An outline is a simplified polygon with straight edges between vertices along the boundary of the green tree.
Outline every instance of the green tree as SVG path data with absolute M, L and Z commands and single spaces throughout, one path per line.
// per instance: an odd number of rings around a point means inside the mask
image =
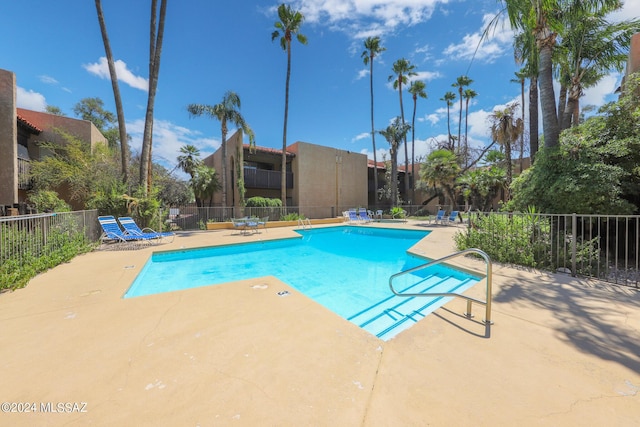
M 155 99 L 158 81 L 165 22 L 167 0 L 161 0 L 160 10 L 158 14 L 157 4 L 157 0 L 151 0 L 150 37 L 149 64 L 149 86 L 142 144 L 140 167 L 140 181 L 145 195 L 149 193 L 151 189 L 152 159 L 152 140 L 154 113 Z
M 521 117 L 523 121 L 523 125 L 524 127 L 525 113 L 525 83 L 527 75 L 523 68 L 522 69 L 514 73 L 515 77 L 511 82 L 520 84 L 521 98 L 520 102 L 521 112 Z M 519 157 L 519 164 L 520 172 L 524 171 L 523 170 L 523 165 L 524 143 L 524 137 L 525 133 L 524 131 L 520 134 Z
M 59 107 L 51 105 L 47 105 L 45 108 L 45 112 L 49 114 L 60 116 L 65 116 L 65 115 Z
M 427 157 L 420 170 L 420 176 L 421 180 L 420 185 L 423 188 L 433 187 L 442 189 L 443 192 L 448 198 L 453 209 L 456 205 L 456 180 L 461 171 L 456 155 L 451 150 L 443 149 L 439 149 L 431 152 Z
M 411 82 L 410 88 L 407 90 L 412 94 L 413 104 L 413 109 L 411 129 L 412 129 L 412 138 L 411 161 L 411 175 L 413 179 L 412 192 L 412 196 L 415 201 L 415 183 L 416 179 L 415 170 L 415 122 L 417 106 L 417 101 L 418 97 L 426 99 L 427 97 L 426 89 L 426 85 L 423 81 L 417 80 Z M 407 171 L 407 182 L 408 180 L 408 169 Z
M 578 125 L 580 116 L 579 100 L 585 87 L 595 85 L 604 75 L 613 70 L 621 71 L 627 63 L 628 52 L 631 36 L 640 29 L 640 21 L 636 19 L 611 24 L 606 18 L 609 14 L 622 8 L 622 2 L 603 2 L 602 6 L 595 11 L 588 8 L 574 7 L 562 12 L 565 17 L 560 50 L 566 55 L 568 78 L 568 93 L 566 105 L 561 105 L 563 111 L 559 118 L 562 130 Z
M 491 123 L 491 137 L 493 141 L 501 145 L 504 150 L 506 166 L 506 181 L 507 193 L 506 197 L 507 201 L 511 198 L 509 190 L 512 180 L 512 146 L 519 138 L 523 130 L 523 123 L 521 118 L 516 118 L 513 111 L 519 106 L 515 102 L 500 110 L 496 110 L 488 116 Z
M 291 42 L 294 34 L 298 41 L 304 45 L 307 45 L 307 38 L 299 32 L 305 17 L 301 12 L 293 10 L 290 6 L 283 3 L 278 8 L 278 13 L 279 21 L 275 22 L 275 29 L 272 33 L 272 41 L 279 38 L 281 48 L 287 52 L 287 65 L 285 91 L 285 104 L 283 134 L 281 184 L 281 196 L 284 208 L 286 205 L 286 195 L 287 191 L 286 182 L 286 158 L 287 136 L 288 111 L 289 101 L 289 90 L 291 70 Z
M 455 143 L 454 138 L 451 133 L 450 126 L 450 109 L 453 105 L 453 101 L 454 101 L 456 97 L 455 93 L 448 90 L 440 100 L 445 102 L 447 106 L 447 118 L 448 140 L 448 149 L 451 151 L 455 151 Z
M 209 207 L 211 207 L 214 193 L 220 190 L 221 186 L 215 169 L 199 163 L 195 168 L 193 177 L 190 181 L 195 197 L 203 201 L 207 199 L 209 200 Z
M 417 75 L 418 74 L 414 71 L 416 67 L 404 58 L 402 58 L 395 61 L 392 68 L 393 74 L 388 77 L 388 81 L 393 81 L 393 88 L 398 90 L 401 116 L 400 115 L 403 126 L 405 123 L 404 111 L 402 97 L 402 86 L 407 84 L 410 77 Z M 404 135 L 405 167 L 405 179 L 404 183 L 405 195 L 409 195 L 408 164 L 409 157 L 408 156 L 408 147 L 406 137 L 406 131 Z
M 114 98 L 118 123 L 118 131 L 120 144 L 121 158 L 121 167 L 122 179 L 125 184 L 128 180 L 128 169 L 130 153 L 128 142 L 128 138 L 124 113 L 119 87 L 115 64 L 102 9 L 101 0 L 95 0 L 95 4 L 104 47 L 107 60 Z
M 466 200 L 470 203 L 471 209 L 486 211 L 491 210 L 493 201 L 499 193 L 500 189 L 505 187 L 506 170 L 503 166 L 504 162 L 504 154 L 494 149 L 486 154 L 487 164 L 482 167 L 469 170 L 459 177 L 457 182 L 463 189 L 463 194 Z
M 396 117 L 390 125 L 383 130 L 378 131 L 388 142 L 390 146 L 391 168 L 391 180 L 390 184 L 391 188 L 391 202 L 395 207 L 399 201 L 397 184 L 398 168 L 397 153 L 399 146 L 406 137 L 406 134 L 412 126 L 402 122 L 400 117 Z
M 192 145 L 189 144 L 182 146 L 179 150 L 181 154 L 177 157 L 178 163 L 177 167 L 184 171 L 186 173 L 193 179 L 195 174 L 196 167 L 202 163 L 200 156 L 200 152 L 198 148 Z
M 461 144 L 461 127 L 462 119 L 463 99 L 463 95 L 464 89 L 470 85 L 474 81 L 465 75 L 457 77 L 456 82 L 452 83 L 452 87 L 458 87 L 459 109 L 459 113 L 458 134 L 458 144 Z
M 213 106 L 198 104 L 191 104 L 186 108 L 191 116 L 197 116 L 206 115 L 212 118 L 219 120 L 221 124 L 221 134 L 222 166 L 221 170 L 222 200 L 222 205 L 227 208 L 227 146 L 226 141 L 228 130 L 228 123 L 234 124 L 241 129 L 249 137 L 250 145 L 254 145 L 254 133 L 246 122 L 244 118 L 240 113 L 241 103 L 239 96 L 234 92 L 228 90 L 223 97 L 222 102 Z
M 378 191 L 378 177 L 377 158 L 375 138 L 374 115 L 374 102 L 373 79 L 373 66 L 374 58 L 387 49 L 380 45 L 380 38 L 376 36 L 377 37 L 368 37 L 364 42 L 365 49 L 362 53 L 361 56 L 365 65 L 370 65 L 370 69 L 369 73 L 370 77 L 370 97 L 371 101 L 370 105 L 371 121 L 371 130 L 374 166 L 374 191 Z M 378 198 L 376 197 L 374 202 L 377 209 L 377 204 Z
M 636 73 L 626 80 L 621 98 L 616 102 L 602 107 L 599 114 L 588 119 L 582 124 L 562 133 L 561 144 L 555 149 L 544 149 L 538 153 L 535 164 L 514 180 L 512 187 L 513 193 L 512 209 L 524 210 L 529 206 L 535 206 L 542 212 L 550 213 L 621 214 L 637 213 L 640 208 L 640 172 L 637 166 L 640 162 L 640 129 L 637 125 L 640 115 L 640 102 L 636 92 L 640 86 L 640 76 Z
M 94 97 L 96 98 L 83 98 L 74 106 L 73 110 L 75 115 L 83 120 L 91 121 L 101 133 L 114 125 L 116 119 L 112 112 L 110 112 L 104 109 L 104 103 L 101 98 Z

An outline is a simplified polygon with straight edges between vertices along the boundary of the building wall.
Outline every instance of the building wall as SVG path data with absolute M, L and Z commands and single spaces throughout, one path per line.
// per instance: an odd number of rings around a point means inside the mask
M 640 33 L 636 33 L 632 38 L 631 41 L 629 57 L 626 72 L 627 76 L 635 72 L 640 71 Z
M 55 130 L 61 130 L 84 142 L 89 143 L 92 149 L 98 144 L 108 144 L 107 140 L 95 126 L 89 121 L 55 115 L 47 113 L 17 108 L 17 113 L 26 120 L 36 125 L 44 131 L 37 136 L 31 136 L 29 143 L 29 152 L 33 159 L 39 159 L 48 154 L 39 148 L 38 143 L 43 142 L 49 142 L 61 145 L 66 142 L 65 138 Z
M 235 178 L 237 159 L 237 148 L 242 154 L 243 146 L 243 132 L 239 130 L 226 140 L 227 156 L 226 181 L 227 197 L 227 206 L 239 206 L 239 192 L 237 186 L 237 180 Z M 222 183 L 222 150 L 219 148 L 216 152 L 204 159 L 203 162 L 206 166 L 214 168 L 219 177 L 221 185 Z M 214 206 L 222 206 L 222 191 L 219 191 L 214 194 L 213 203 Z M 240 159 L 240 165 L 242 165 L 242 159 Z
M 12 205 L 18 202 L 18 180 L 17 149 L 17 133 L 16 98 L 16 78 L 14 73 L 0 69 L 0 177 L 0 205 Z
M 295 182 L 293 192 L 293 205 L 300 206 L 300 213 L 310 217 L 318 216 L 310 211 L 315 207 L 325 207 L 330 206 L 334 208 L 333 212 L 329 212 L 322 216 L 339 215 L 343 209 L 368 206 L 367 195 L 367 156 L 362 154 L 298 141 L 287 149 L 296 154 L 292 164 Z M 306 208 L 310 212 L 305 212 Z

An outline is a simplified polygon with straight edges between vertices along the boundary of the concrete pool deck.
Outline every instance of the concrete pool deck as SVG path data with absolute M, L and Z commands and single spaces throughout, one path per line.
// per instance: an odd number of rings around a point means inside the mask
M 36 413 L 0 412 L 0 425 L 23 426 L 43 425 L 202 426 L 220 425 L 337 426 L 561 426 L 578 425 L 637 426 L 640 422 L 640 291 L 557 274 L 494 265 L 492 327 L 481 324 L 485 307 L 475 304 L 473 321 L 462 316 L 466 303 L 454 300 L 386 343 L 313 302 L 274 277 L 269 277 L 129 299 L 121 298 L 152 252 L 293 236 L 294 227 L 262 230 L 260 234 L 241 236 L 230 230 L 182 233 L 170 244 L 134 251 L 93 251 L 34 278 L 25 289 L 0 294 L 0 402 L 16 403 L 8 409 L 22 409 L 27 402 L 35 403 Z M 410 221 L 405 224 L 376 224 L 372 226 L 427 229 L 433 232 L 414 247 L 415 251 L 435 259 L 455 251 L 452 237 L 461 227 L 430 226 Z M 483 263 L 464 257 L 457 264 L 483 272 Z M 468 292 L 483 299 L 484 287 L 481 283 Z M 282 289 L 291 292 L 285 297 L 277 295 Z

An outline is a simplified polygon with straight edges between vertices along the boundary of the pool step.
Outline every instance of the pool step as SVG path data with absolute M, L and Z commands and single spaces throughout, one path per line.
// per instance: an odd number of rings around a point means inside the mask
M 394 295 L 348 318 L 352 322 L 380 338 L 386 341 L 411 326 L 424 317 L 450 300 L 450 297 L 399 297 Z M 444 292 L 461 291 L 472 285 L 478 281 L 471 279 L 462 280 L 449 276 L 429 276 L 413 285 L 401 288 L 402 292 L 409 293 Z

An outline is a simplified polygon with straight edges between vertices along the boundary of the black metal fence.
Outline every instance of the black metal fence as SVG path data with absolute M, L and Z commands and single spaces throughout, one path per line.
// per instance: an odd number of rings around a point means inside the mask
M 80 236 L 88 242 L 97 241 L 101 233 L 97 219 L 98 215 L 96 210 L 12 216 L 0 217 L 0 262 L 4 263 L 9 259 L 14 260 L 19 266 L 24 258 L 30 258 L 48 255 L 54 251 L 61 248 L 69 239 L 75 239 Z

